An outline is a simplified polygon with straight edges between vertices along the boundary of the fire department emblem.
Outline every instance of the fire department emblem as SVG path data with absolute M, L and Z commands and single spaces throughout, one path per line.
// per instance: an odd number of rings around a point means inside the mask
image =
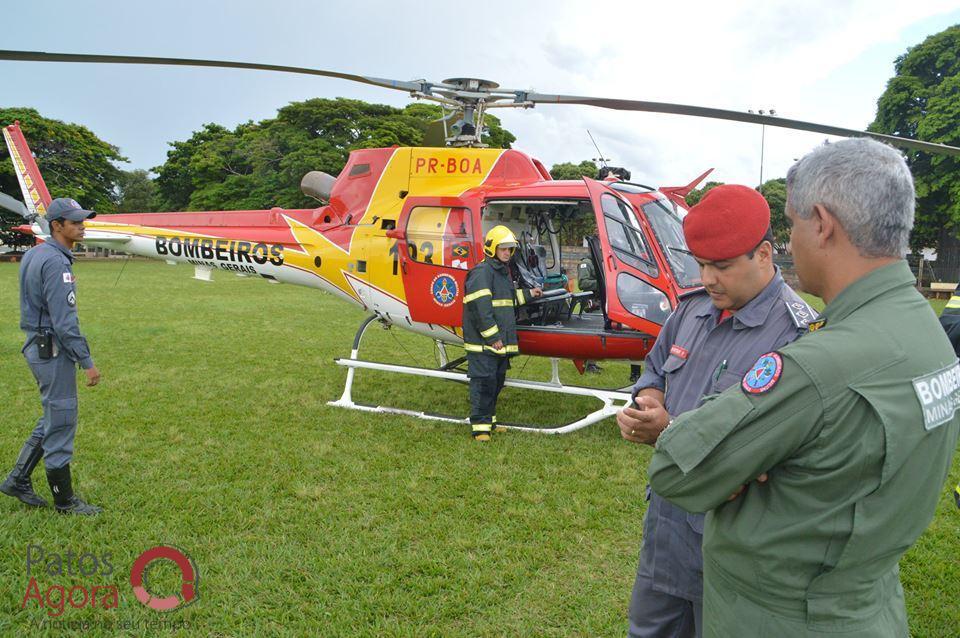
M 457 297 L 458 289 L 457 283 L 451 276 L 444 274 L 440 274 L 433 279 L 431 286 L 431 290 L 434 301 L 441 307 L 448 307 L 452 305 Z
M 783 368 L 782 357 L 776 352 L 771 352 L 761 356 L 750 371 L 742 378 L 742 389 L 749 394 L 758 394 L 767 392 L 775 386 L 780 379 Z

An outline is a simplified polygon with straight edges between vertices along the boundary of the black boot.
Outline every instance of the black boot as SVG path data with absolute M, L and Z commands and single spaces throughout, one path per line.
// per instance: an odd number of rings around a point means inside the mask
M 0 492 L 18 499 L 25 504 L 34 507 L 45 507 L 49 504 L 34 492 L 31 479 L 31 474 L 43 455 L 42 439 L 38 437 L 31 437 L 24 445 L 19 455 L 14 468 L 0 487 Z
M 86 503 L 73 493 L 70 466 L 68 465 L 53 470 L 47 469 L 47 476 L 55 502 L 55 508 L 58 513 L 85 515 L 95 515 L 102 512 L 102 508 Z

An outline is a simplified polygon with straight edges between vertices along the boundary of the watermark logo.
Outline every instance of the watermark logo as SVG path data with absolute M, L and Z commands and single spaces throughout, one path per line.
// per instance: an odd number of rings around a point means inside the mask
M 27 546 L 25 566 L 28 581 L 20 602 L 20 610 L 33 606 L 46 611 L 46 615 L 59 621 L 68 609 L 91 609 L 116 610 L 120 605 L 122 592 L 118 588 L 117 577 L 123 578 L 122 571 L 115 576 L 113 552 L 77 552 L 69 548 L 65 551 L 50 551 L 39 545 L 31 544 Z M 136 558 L 129 572 L 129 581 L 136 599 L 143 605 L 156 611 L 167 612 L 183 608 L 195 602 L 199 595 L 199 572 L 193 559 L 181 549 L 172 545 L 161 544 L 144 551 Z M 150 573 L 157 575 L 156 566 L 164 575 L 150 583 Z M 176 567 L 175 571 L 163 563 L 171 563 Z M 165 596 L 172 589 L 176 592 Z
M 78 554 L 69 549 L 65 553 L 49 552 L 40 545 L 27 545 L 26 558 L 26 574 L 29 579 L 20 606 L 24 610 L 30 603 L 36 603 L 37 607 L 46 609 L 50 617 L 62 616 L 68 606 L 75 609 L 85 608 L 117 609 L 119 602 L 119 593 L 116 586 L 108 583 L 98 584 L 76 584 L 69 586 L 59 583 L 43 588 L 36 578 L 72 579 L 78 576 L 88 579 L 101 578 L 105 580 L 113 573 L 112 552 L 107 552 L 97 555 L 89 552 Z
M 160 545 L 144 551 L 136 560 L 131 568 L 130 583 L 138 601 L 149 608 L 160 611 L 172 611 L 192 604 L 198 596 L 199 573 L 195 563 L 188 555 L 178 548 L 168 545 Z M 173 561 L 179 568 L 181 577 L 180 592 L 166 597 L 159 596 L 149 590 L 149 585 L 146 576 L 149 565 L 158 560 L 166 560 Z

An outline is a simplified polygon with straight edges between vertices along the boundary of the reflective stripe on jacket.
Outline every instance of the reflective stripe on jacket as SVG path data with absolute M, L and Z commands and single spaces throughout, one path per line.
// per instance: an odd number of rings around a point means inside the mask
M 494 258 L 488 258 L 470 270 L 466 280 L 463 304 L 463 323 L 464 345 L 466 351 L 511 356 L 519 353 L 516 328 L 515 307 L 525 303 L 532 298 L 529 289 L 516 289 L 505 264 Z M 504 347 L 497 349 L 492 344 L 500 340 Z

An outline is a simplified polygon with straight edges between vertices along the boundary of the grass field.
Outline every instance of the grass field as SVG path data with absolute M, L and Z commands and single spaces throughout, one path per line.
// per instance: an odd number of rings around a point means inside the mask
M 622 442 L 612 420 L 562 438 L 509 433 L 484 446 L 473 442 L 464 427 L 341 410 L 325 405 L 340 396 L 346 372 L 331 359 L 346 355 L 363 313 L 319 292 L 218 273 L 214 285 L 191 280 L 192 269 L 133 260 L 120 275 L 121 261 L 81 262 L 76 265 L 82 324 L 104 378 L 100 387 L 80 389 L 81 414 L 74 469 L 77 492 L 107 509 L 98 519 L 83 519 L 27 510 L 10 498 L 0 498 L 0 635 L 63 635 L 55 621 L 90 625 L 78 635 L 505 636 L 623 636 L 645 505 L 642 496 L 650 450 Z M 945 491 L 934 523 L 901 563 L 914 636 L 955 636 L 960 626 L 960 514 Z M 40 409 L 34 382 L 20 354 L 16 264 L 0 264 L 0 467 L 6 473 Z M 54 618 L 33 599 L 21 610 L 27 585 L 26 546 L 38 546 L 47 554 L 105 554 L 115 570 L 87 577 L 35 574 L 42 593 L 51 585 L 116 585 L 120 596 L 118 609 L 69 608 Z M 200 570 L 198 602 L 167 615 L 144 608 L 134 599 L 129 583 L 130 566 L 141 552 L 159 543 L 173 544 L 189 552 Z M 451 413 L 466 413 L 466 389 L 463 385 L 359 372 L 355 399 Z M 505 420 L 550 424 L 572 419 L 593 407 L 591 401 L 506 389 L 499 412 Z M 370 330 L 364 345 L 367 356 L 424 365 L 435 360 L 429 342 L 406 332 Z M 568 361 L 561 370 L 565 382 L 612 387 L 627 383 L 627 364 L 604 364 L 604 374 L 579 378 Z M 180 576 L 164 561 L 149 572 L 151 589 L 173 593 Z M 548 379 L 548 362 L 519 357 L 513 367 L 527 378 Z M 143 626 L 157 620 L 192 623 L 190 629 Z M 41 470 L 34 475 L 41 495 L 49 495 Z M 955 462 L 950 487 L 959 479 Z

